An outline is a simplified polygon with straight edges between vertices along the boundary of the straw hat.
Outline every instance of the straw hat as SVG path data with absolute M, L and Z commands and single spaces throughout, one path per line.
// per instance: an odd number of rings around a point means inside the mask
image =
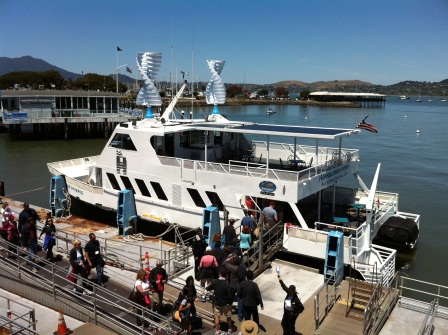
M 241 323 L 241 331 L 243 335 L 256 335 L 258 332 L 258 324 L 251 320 L 247 320 Z

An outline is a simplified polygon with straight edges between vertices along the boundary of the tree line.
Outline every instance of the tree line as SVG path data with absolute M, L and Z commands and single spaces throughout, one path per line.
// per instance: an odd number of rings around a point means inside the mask
M 90 73 L 86 74 L 79 78 L 74 80 L 71 79 L 65 80 L 58 71 L 52 70 L 41 72 L 25 71 L 13 72 L 0 76 L 0 89 L 6 90 L 9 89 L 14 89 L 16 84 L 21 88 L 33 90 L 45 89 L 66 90 L 83 90 L 111 92 L 116 92 L 116 81 L 112 77 Z M 119 81 L 118 89 L 121 94 L 127 91 L 127 86 Z

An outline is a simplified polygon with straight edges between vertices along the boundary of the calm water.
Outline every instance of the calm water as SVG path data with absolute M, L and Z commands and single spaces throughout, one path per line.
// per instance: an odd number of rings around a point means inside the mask
M 420 240 L 413 251 L 406 253 L 400 253 L 398 263 L 401 268 L 405 268 L 412 277 L 448 286 L 448 249 L 446 240 L 448 236 L 448 222 L 444 210 L 447 205 L 448 173 L 448 103 L 433 97 L 434 102 L 427 102 L 428 98 L 422 97 L 422 103 L 389 97 L 385 108 L 372 109 L 360 108 L 351 109 L 296 106 L 250 106 L 221 108 L 221 113 L 226 114 L 229 119 L 254 121 L 262 123 L 271 123 L 348 128 L 352 128 L 368 114 L 372 112 L 366 121 L 375 125 L 380 133 L 375 134 L 365 131 L 358 135 L 343 139 L 343 147 L 360 148 L 360 176 L 368 186 L 371 183 L 377 164 L 381 163 L 380 179 L 378 188 L 383 191 L 398 192 L 400 196 L 400 210 L 421 214 Z M 0 180 L 5 182 L 5 193 L 15 199 L 48 208 L 50 175 L 45 163 L 67 159 L 99 154 L 105 143 L 105 139 L 97 139 L 45 141 L 11 141 L 7 134 L 0 134 Z M 277 111 L 276 115 L 267 116 L 265 111 L 270 107 Z M 271 141 L 281 141 L 277 137 Z

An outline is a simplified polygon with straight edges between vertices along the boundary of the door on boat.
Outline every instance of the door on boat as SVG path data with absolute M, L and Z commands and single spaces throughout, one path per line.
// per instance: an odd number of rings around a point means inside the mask
M 165 134 L 165 152 L 166 156 L 173 157 L 174 157 L 174 142 L 175 144 L 174 138 L 174 134 Z

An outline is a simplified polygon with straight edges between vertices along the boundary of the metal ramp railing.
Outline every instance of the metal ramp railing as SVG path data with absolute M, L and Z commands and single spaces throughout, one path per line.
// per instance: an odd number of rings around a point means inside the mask
M 258 224 L 259 230 L 259 234 L 258 238 L 248 250 L 246 255 L 242 258 L 244 262 L 249 265 L 249 269 L 253 271 L 255 276 L 259 275 L 262 272 L 270 265 L 270 261 L 278 251 L 282 249 L 283 231 L 283 223 L 280 221 L 266 231 L 263 230 L 262 224 Z
M 140 315 L 146 322 L 150 323 L 156 328 L 164 331 L 168 334 L 174 334 L 181 329 L 173 323 L 170 317 L 163 316 L 128 300 L 128 294 L 127 290 L 121 295 L 114 291 L 103 288 L 92 282 L 87 283 L 91 288 L 91 295 L 79 295 L 73 291 L 73 283 L 67 279 L 67 267 L 61 267 L 35 255 L 38 273 L 33 273 L 27 266 L 29 253 L 19 249 L 19 254 L 15 255 L 15 260 L 4 255 L 0 256 L 0 264 L 1 274 L 0 287 L 29 298 L 54 309 L 64 306 L 64 313 L 86 322 L 92 322 L 122 334 L 150 334 L 149 330 L 144 328 L 144 324 L 140 327 L 135 326 L 135 318 Z M 0 243 L 8 247 L 13 245 L 6 241 Z M 82 278 L 75 275 L 77 281 Z

